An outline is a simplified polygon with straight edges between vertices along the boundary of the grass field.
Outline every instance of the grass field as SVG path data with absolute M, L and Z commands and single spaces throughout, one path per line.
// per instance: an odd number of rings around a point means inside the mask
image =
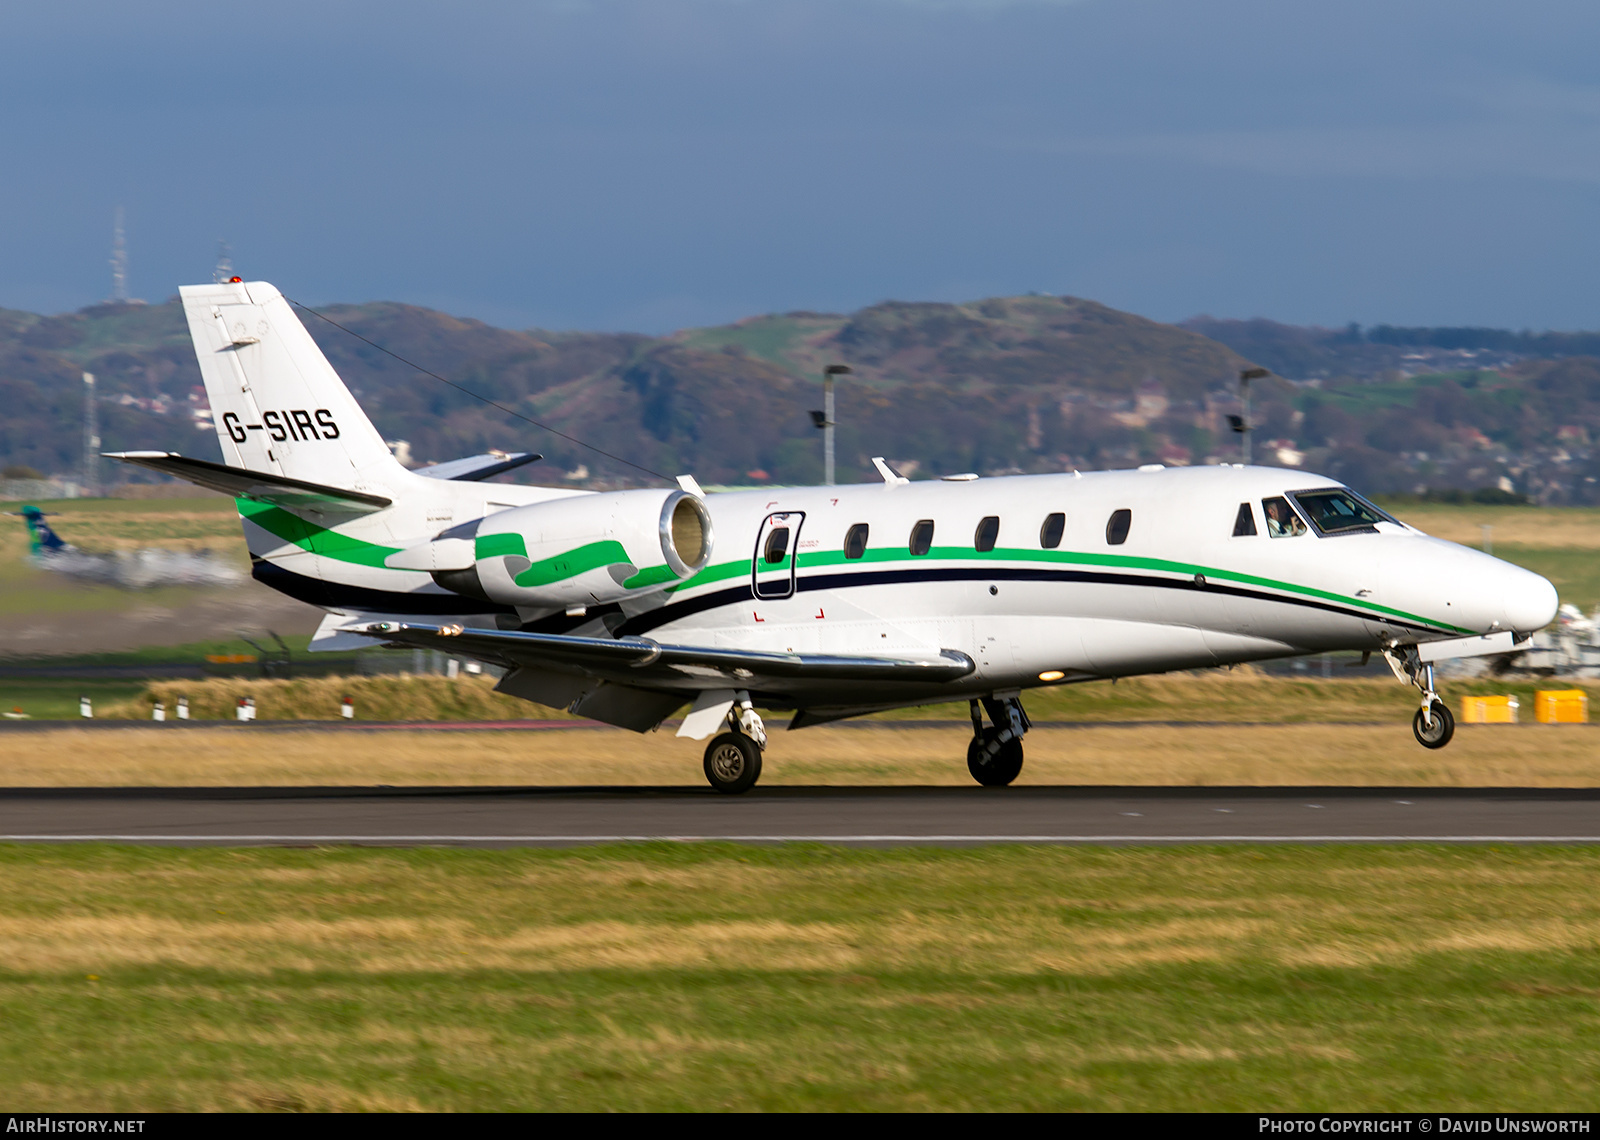
M 1329 680 L 1264 675 L 1250 668 L 1031 689 L 1023 699 L 1034 721 L 1096 722 L 1169 720 L 1292 723 L 1363 721 L 1394 724 L 1407 721 L 1418 702 L 1414 690 L 1388 677 L 1340 678 Z M 173 709 L 179 696 L 187 696 L 195 719 L 232 719 L 239 697 L 256 699 L 259 720 L 339 719 L 343 695 L 351 695 L 362 720 L 571 719 L 566 712 L 493 693 L 491 678 L 463 676 L 454 681 L 435 676 L 414 677 L 390 676 L 269 680 L 240 678 L 152 682 L 136 699 L 97 707 L 99 717 L 115 719 L 148 719 L 156 700 Z M 1515 695 L 1531 720 L 1535 689 L 1584 685 L 1559 681 L 1476 679 L 1444 683 L 1440 691 L 1454 704 L 1463 695 Z M 945 719 L 969 723 L 968 707 L 965 701 L 893 710 L 868 719 L 891 721 Z M 774 724 L 786 722 L 788 713 L 773 713 Z M 1589 685 L 1595 697 L 1600 697 L 1600 685 Z
M 94 553 L 150 547 L 194 552 L 210 551 L 230 557 L 243 570 L 249 562 L 233 500 L 220 497 L 197 499 L 141 500 L 90 499 L 64 500 L 36 504 L 56 516 L 47 520 L 64 540 Z M 0 517 L 0 615 L 82 610 L 92 612 L 122 609 L 134 604 L 179 605 L 197 592 L 190 586 L 133 591 L 82 582 L 34 568 L 26 560 L 29 543 L 27 529 L 20 518 Z M 0 503 L 0 512 L 19 511 L 21 503 Z
M 0 786 L 226 786 L 307 785 L 703 786 L 702 742 L 678 739 L 666 732 L 643 736 L 616 729 L 469 732 L 430 730 L 363 732 L 316 730 L 267 731 L 242 727 L 0 732 Z M 1423 750 L 1412 738 L 1408 720 L 1376 725 L 1037 728 L 1026 737 L 1027 760 L 1017 784 L 1460 786 L 1600 786 L 1600 731 L 1587 726 L 1468 726 L 1442 751 Z M 777 734 L 764 760 L 762 785 L 972 785 L 964 760 L 971 729 L 956 723 L 947 728 L 822 727 Z
M 0 1098 L 13 1105 L 101 1111 L 228 1109 L 650 1109 L 1591 1110 L 1600 1080 L 1600 851 L 1585 849 L 1296 848 L 872 850 L 664 845 L 559 852 L 0 848 Z

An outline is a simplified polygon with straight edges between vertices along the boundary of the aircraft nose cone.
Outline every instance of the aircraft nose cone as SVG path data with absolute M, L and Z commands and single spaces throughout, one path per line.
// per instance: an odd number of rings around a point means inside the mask
M 1507 566 L 1504 575 L 1503 597 L 1506 627 L 1521 633 L 1529 633 L 1542 628 L 1554 620 L 1560 602 L 1555 587 L 1544 577 L 1517 567 Z

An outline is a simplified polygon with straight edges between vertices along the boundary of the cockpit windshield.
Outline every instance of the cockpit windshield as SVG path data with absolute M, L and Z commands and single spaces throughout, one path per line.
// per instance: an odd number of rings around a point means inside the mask
M 1330 535 L 1375 532 L 1377 523 L 1395 521 L 1392 517 L 1348 490 L 1340 489 L 1320 489 L 1292 493 L 1292 499 L 1320 534 Z

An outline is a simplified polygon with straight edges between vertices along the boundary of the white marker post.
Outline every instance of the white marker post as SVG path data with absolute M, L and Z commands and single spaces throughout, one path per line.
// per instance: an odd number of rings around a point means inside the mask
M 341 716 L 345 719 L 353 719 L 355 714 L 353 698 L 349 696 L 344 696 L 341 706 Z
M 153 707 L 152 714 L 152 720 L 158 722 L 164 722 L 166 718 L 166 708 L 164 702 L 156 702 Z
M 188 698 L 185 696 L 180 696 L 177 701 L 176 715 L 178 720 L 186 720 L 190 719 L 190 714 Z
M 89 696 L 85 695 L 80 697 L 80 717 L 87 719 L 93 719 L 93 713 L 92 702 Z

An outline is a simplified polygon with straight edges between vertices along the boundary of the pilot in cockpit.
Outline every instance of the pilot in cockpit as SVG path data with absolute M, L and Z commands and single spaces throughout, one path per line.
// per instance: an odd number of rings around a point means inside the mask
M 1271 538 L 1302 536 L 1307 529 L 1305 524 L 1292 509 L 1284 497 L 1275 497 L 1262 500 L 1268 534 Z

